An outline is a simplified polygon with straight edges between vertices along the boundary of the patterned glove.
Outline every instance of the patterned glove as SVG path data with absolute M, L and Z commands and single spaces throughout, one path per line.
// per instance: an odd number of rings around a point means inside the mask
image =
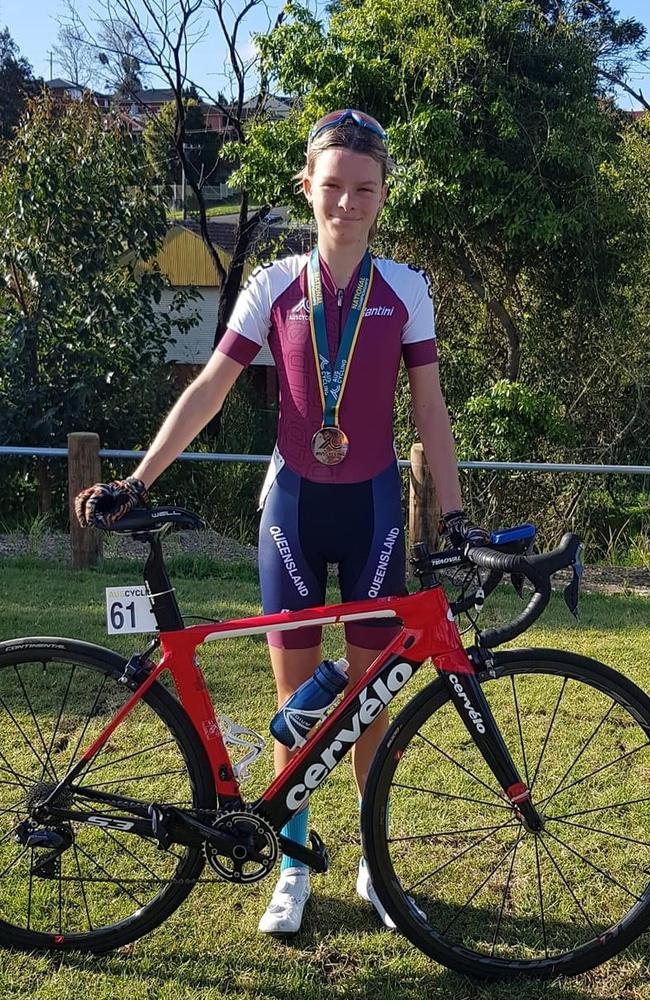
M 133 477 L 127 479 L 97 484 L 80 492 L 75 499 L 75 512 L 78 520 L 82 527 L 92 526 L 105 529 L 110 529 L 122 517 L 137 506 L 147 505 L 148 501 L 148 493 L 143 481 Z
M 472 523 L 463 510 L 453 510 L 442 515 L 439 529 L 441 534 L 445 536 L 450 546 L 454 548 L 463 548 L 467 545 L 478 546 L 487 545 L 489 541 L 489 533 L 484 529 Z

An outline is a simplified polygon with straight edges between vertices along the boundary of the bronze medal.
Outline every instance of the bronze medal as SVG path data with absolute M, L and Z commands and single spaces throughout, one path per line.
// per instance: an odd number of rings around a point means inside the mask
M 315 458 L 322 464 L 329 466 L 337 465 L 344 460 L 349 449 L 349 441 L 346 435 L 338 426 L 322 426 L 314 435 L 311 442 L 311 447 Z

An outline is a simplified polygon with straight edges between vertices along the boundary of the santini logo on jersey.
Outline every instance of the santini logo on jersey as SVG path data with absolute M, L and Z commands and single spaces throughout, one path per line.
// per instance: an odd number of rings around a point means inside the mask
M 389 317 L 393 315 L 394 311 L 394 307 L 382 306 L 367 307 L 364 314 L 365 318 L 380 317 Z
M 310 311 L 309 301 L 307 297 L 303 297 L 299 302 L 290 309 L 288 316 L 288 320 L 305 320 L 309 319 Z M 367 307 L 364 314 L 364 318 L 380 318 L 389 317 L 394 314 L 394 306 L 381 306 Z

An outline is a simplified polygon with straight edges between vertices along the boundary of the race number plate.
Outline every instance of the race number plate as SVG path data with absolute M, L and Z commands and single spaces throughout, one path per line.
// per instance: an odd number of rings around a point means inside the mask
M 106 588 L 106 602 L 107 630 L 109 634 L 122 634 L 155 632 L 157 628 L 156 621 L 151 609 L 145 586 L 141 584 L 131 586 Z

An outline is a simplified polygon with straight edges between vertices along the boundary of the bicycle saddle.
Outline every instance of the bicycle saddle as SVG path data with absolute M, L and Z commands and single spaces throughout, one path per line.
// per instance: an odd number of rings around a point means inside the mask
M 108 530 L 119 533 L 147 532 L 173 526 L 188 530 L 197 530 L 206 528 L 205 522 L 197 515 L 190 511 L 180 507 L 166 506 L 150 508 L 136 508 L 126 514 Z

